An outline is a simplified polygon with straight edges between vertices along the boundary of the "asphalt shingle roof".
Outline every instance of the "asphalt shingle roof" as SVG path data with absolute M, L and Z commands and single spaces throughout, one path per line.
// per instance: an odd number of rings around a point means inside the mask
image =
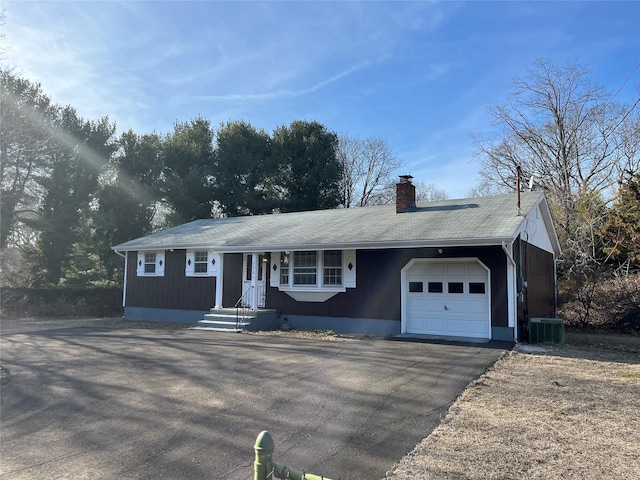
M 210 248 L 222 251 L 271 251 L 307 248 L 362 248 L 384 246 L 490 243 L 513 239 L 526 215 L 542 200 L 543 194 L 539 192 L 522 192 L 521 197 L 521 216 L 516 215 L 516 194 L 488 197 L 439 201 L 418 204 L 416 211 L 397 214 L 393 205 L 274 214 L 255 216 L 197 220 L 112 247 L 117 251 L 127 251 L 178 248 Z

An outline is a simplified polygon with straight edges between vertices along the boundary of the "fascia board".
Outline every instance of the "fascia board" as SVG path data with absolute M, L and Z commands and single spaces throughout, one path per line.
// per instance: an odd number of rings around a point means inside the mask
M 442 240 L 416 241 L 340 243 L 324 244 L 287 244 L 271 245 L 267 244 L 259 246 L 251 245 L 224 246 L 208 245 L 172 245 L 144 246 L 129 251 L 145 251 L 179 249 L 203 249 L 214 250 L 221 253 L 257 253 L 279 251 L 322 250 L 349 250 L 414 248 L 437 247 L 499 246 L 504 242 L 513 242 L 513 237 L 497 237 L 495 238 L 485 238 Z

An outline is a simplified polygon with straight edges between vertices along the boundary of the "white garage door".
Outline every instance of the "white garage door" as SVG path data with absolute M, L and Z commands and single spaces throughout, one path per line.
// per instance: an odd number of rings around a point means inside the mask
M 425 261 L 417 260 L 407 269 L 405 277 L 406 333 L 479 338 L 490 338 L 490 296 L 488 271 L 477 260 L 453 261 Z

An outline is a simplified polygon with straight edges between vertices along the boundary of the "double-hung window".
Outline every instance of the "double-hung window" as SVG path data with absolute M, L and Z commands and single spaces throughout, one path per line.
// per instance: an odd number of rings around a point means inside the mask
M 342 285 L 342 251 L 336 250 L 338 251 L 325 251 L 323 257 L 323 285 L 340 286 Z
M 294 252 L 293 275 L 293 282 L 294 286 L 302 286 L 317 285 L 317 252 L 313 251 L 300 251 L 298 252 Z
M 198 250 L 187 249 L 185 256 L 185 277 L 210 277 L 218 275 L 218 266 L 216 261 L 218 257 L 213 250 L 206 250 L 202 249 Z
M 194 274 L 206 274 L 208 271 L 208 251 L 194 251 Z
M 280 282 L 279 280 L 280 285 L 287 286 L 289 285 L 289 260 L 290 256 L 289 252 L 280 252 Z
M 145 253 L 144 256 L 144 273 L 147 274 L 155 274 L 156 272 L 156 253 Z
M 138 252 L 137 257 L 136 274 L 139 276 L 159 277 L 164 275 L 165 251 L 156 251 L 154 252 Z

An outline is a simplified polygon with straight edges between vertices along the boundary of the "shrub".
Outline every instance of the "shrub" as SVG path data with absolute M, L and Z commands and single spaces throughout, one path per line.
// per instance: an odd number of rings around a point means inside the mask
M 627 275 L 605 280 L 566 283 L 561 286 L 559 300 L 560 306 L 559 313 L 567 325 L 582 329 L 616 330 L 620 332 L 640 334 L 640 274 Z
M 76 317 L 83 316 L 96 317 L 121 316 L 123 312 L 122 305 L 122 290 L 118 288 L 53 288 L 49 289 L 41 288 L 2 288 L 0 298 L 0 308 L 3 316 L 27 316 Z

